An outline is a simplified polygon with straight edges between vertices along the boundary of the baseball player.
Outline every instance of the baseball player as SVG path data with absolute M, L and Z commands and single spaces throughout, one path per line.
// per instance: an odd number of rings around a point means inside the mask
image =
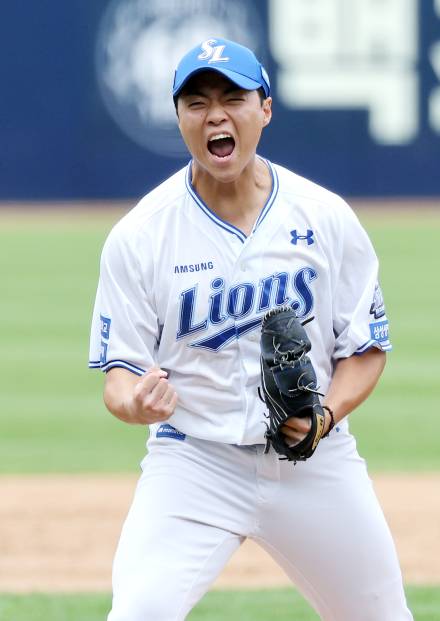
M 349 206 L 335 194 L 256 154 L 261 134 L 272 118 L 269 75 L 249 49 L 228 40 L 210 38 L 186 53 L 175 72 L 173 92 L 179 128 L 192 158 L 188 165 L 149 193 L 112 230 L 104 246 L 91 335 L 90 366 L 105 371 L 104 402 L 110 411 L 124 422 L 149 426 L 148 451 L 132 504 L 122 531 L 113 567 L 113 602 L 108 621 L 183 621 L 245 539 L 254 539 L 276 560 L 324 621 L 407 621 L 413 619 L 406 604 L 395 546 L 348 425 L 347 415 L 366 399 L 381 375 L 390 344 L 384 304 L 378 281 L 378 262 L 369 239 Z M 261 323 L 268 311 L 289 307 L 303 320 L 314 317 L 306 326 L 323 407 L 323 438 L 310 458 L 296 463 L 280 459 L 273 447 L 266 449 L 266 407 L 259 398 Z M 310 418 L 291 417 L 281 430 L 290 446 L 300 442 L 310 430 Z

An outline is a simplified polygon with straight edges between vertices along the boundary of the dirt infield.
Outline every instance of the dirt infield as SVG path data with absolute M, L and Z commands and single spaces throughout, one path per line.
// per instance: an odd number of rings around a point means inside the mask
M 123 519 L 133 494 L 136 478 L 131 476 L 8 476 L 0 477 L 0 592 L 61 591 L 65 592 L 110 590 L 111 561 Z M 417 475 L 374 475 L 375 486 L 395 538 L 406 583 L 418 584 L 440 584 L 440 473 Z M 250 542 L 246 542 L 225 569 L 216 584 L 217 588 L 237 587 L 252 588 L 287 585 L 288 581 L 284 574 L 262 550 Z

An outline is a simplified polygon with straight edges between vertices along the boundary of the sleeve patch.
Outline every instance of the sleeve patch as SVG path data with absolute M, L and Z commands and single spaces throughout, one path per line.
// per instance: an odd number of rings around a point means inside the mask
M 112 318 L 106 317 L 101 314 L 100 316 L 101 324 L 101 336 L 108 341 L 110 334 L 111 319 Z
M 102 365 L 106 364 L 107 360 L 107 354 L 108 344 L 106 341 L 102 340 L 101 341 L 101 345 L 100 360 L 100 364 Z
M 370 326 L 370 330 L 371 338 L 375 341 L 382 343 L 389 341 L 389 324 L 387 320 L 383 321 L 375 322 L 369 324 Z
M 101 366 L 106 364 L 107 360 L 108 343 L 110 336 L 111 318 L 105 316 L 100 313 L 101 329 L 101 343 L 100 360 Z
M 370 308 L 370 314 L 373 315 L 375 319 L 378 319 L 385 315 L 385 306 L 382 291 L 379 284 L 376 283 L 373 301 Z

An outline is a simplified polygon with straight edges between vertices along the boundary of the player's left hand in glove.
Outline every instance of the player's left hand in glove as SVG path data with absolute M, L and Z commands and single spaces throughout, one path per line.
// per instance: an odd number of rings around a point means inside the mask
M 266 435 L 267 443 L 266 451 L 272 446 L 276 452 L 291 461 L 303 461 L 312 456 L 319 442 L 324 435 L 325 423 L 324 407 L 330 412 L 331 422 L 326 436 L 334 425 L 331 410 L 320 404 L 316 375 L 311 361 L 307 354 L 311 347 L 311 343 L 303 326 L 307 321 L 301 323 L 292 307 L 282 307 L 270 311 L 263 317 L 261 339 L 261 377 L 263 397 L 269 412 Z M 294 417 L 310 419 L 310 429 L 298 443 L 292 443 L 286 436 L 282 429 L 286 422 Z

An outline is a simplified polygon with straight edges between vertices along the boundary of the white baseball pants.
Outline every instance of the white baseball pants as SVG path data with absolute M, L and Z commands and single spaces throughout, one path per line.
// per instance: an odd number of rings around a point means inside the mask
M 406 605 L 400 570 L 393 541 L 369 479 L 364 462 L 358 455 L 354 439 L 347 433 L 333 430 L 329 438 L 322 440 L 312 459 L 296 464 L 279 460 L 274 451 L 264 454 L 264 446 L 241 447 L 187 438 L 152 437 L 149 441 L 149 453 L 142 463 L 143 471 L 120 538 L 113 569 L 113 605 L 107 621 L 182 621 L 208 589 L 230 557 L 248 536 L 259 543 L 280 565 L 324 621 L 411 621 L 413 617 Z

